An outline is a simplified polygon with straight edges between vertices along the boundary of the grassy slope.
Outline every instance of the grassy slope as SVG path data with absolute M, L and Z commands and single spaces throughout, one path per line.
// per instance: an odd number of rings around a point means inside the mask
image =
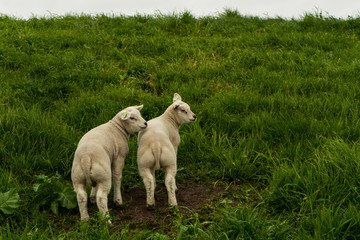
M 52 177 L 57 173 L 65 183 L 70 185 L 70 171 L 73 154 L 79 139 L 88 130 L 110 119 L 123 108 L 129 105 L 144 104 L 143 117 L 150 119 L 162 113 L 170 103 L 174 92 L 179 92 L 198 116 L 199 121 L 181 128 L 182 141 L 178 156 L 180 169 L 179 180 L 189 179 L 204 182 L 247 182 L 255 186 L 265 186 L 266 190 L 261 192 L 261 200 L 248 207 L 217 206 L 205 216 L 194 215 L 191 219 L 178 219 L 169 236 L 187 238 L 276 238 L 323 239 L 360 237 L 359 181 L 360 79 L 360 19 L 340 20 L 309 15 L 300 20 L 266 19 L 243 17 L 230 10 L 216 17 L 196 19 L 188 12 L 178 16 L 92 17 L 88 16 L 22 20 L 0 17 L 0 136 L 0 193 L 13 188 L 18 191 L 22 202 L 21 208 L 10 216 L 0 213 L 0 237 L 75 237 L 94 236 L 98 238 L 127 237 L 129 230 L 125 226 L 121 231 L 109 232 L 106 227 L 74 225 L 68 228 L 67 209 L 60 211 L 65 221 L 59 222 L 49 211 L 33 211 L 35 195 L 33 190 L 34 176 L 41 174 Z M 143 186 L 136 168 L 136 137 L 132 137 L 124 175 L 124 188 Z M 132 236 L 160 238 L 165 235 L 139 230 L 132 230 Z M 211 218 L 212 224 L 203 221 Z M 236 198 L 242 199 L 241 192 Z

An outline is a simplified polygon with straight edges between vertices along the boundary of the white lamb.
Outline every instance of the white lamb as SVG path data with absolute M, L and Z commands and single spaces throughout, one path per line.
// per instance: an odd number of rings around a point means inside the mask
M 114 186 L 114 201 L 117 206 L 121 206 L 123 203 L 120 189 L 121 185 L 122 172 L 125 158 L 128 152 L 128 143 L 130 134 L 144 130 L 147 126 L 147 122 L 141 116 L 139 112 L 144 105 L 127 108 L 119 112 L 112 120 L 93 129 L 86 133 L 81 139 L 76 150 L 73 163 L 71 176 L 77 197 L 81 220 L 85 220 L 89 218 L 87 207 L 87 198 L 86 185 L 90 185 L 93 187 L 90 196 L 90 202 L 96 202 L 101 214 L 105 217 L 108 211 L 108 197 L 111 187 L 111 179 L 113 176 Z
M 189 105 L 181 101 L 181 96 L 175 92 L 173 102 L 162 115 L 149 121 L 147 129 L 139 133 L 138 140 L 138 148 L 137 157 L 139 172 L 143 179 L 147 194 L 146 205 L 148 209 L 154 208 L 155 204 L 154 194 L 155 188 L 155 171 L 161 167 L 165 169 L 165 183 L 168 194 L 168 204 L 171 206 L 177 206 L 177 202 L 175 192 L 177 189 L 175 181 L 175 177 L 177 170 L 177 150 L 180 142 L 179 127 L 184 124 L 196 121 L 196 116 L 190 109 Z

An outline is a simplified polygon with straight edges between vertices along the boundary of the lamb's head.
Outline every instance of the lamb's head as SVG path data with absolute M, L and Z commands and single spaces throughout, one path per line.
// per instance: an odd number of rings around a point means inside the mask
M 125 109 L 121 111 L 118 115 L 119 115 L 124 127 L 129 134 L 135 133 L 140 131 L 146 128 L 147 126 L 147 120 L 143 119 L 140 113 L 140 111 L 143 107 L 143 105 L 139 105 L 141 106 L 132 106 Z
M 188 123 L 193 122 L 196 120 L 196 116 L 191 110 L 189 105 L 181 100 L 181 96 L 177 93 L 174 94 L 174 95 L 172 107 L 174 110 L 178 120 L 179 120 L 180 124 L 184 124 Z

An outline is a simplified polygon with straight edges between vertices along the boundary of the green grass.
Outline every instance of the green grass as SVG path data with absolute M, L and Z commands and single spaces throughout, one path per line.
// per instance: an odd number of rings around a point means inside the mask
M 22 20 L 0 15 L 0 194 L 14 188 L 19 195 L 21 205 L 10 214 L 0 213 L 0 239 L 50 238 L 101 239 L 135 238 L 144 239 L 353 239 L 360 238 L 360 147 L 359 143 L 360 129 L 360 18 L 339 19 L 308 14 L 297 20 L 269 19 L 242 16 L 236 11 L 227 10 L 217 16 L 196 18 L 187 12 L 178 15 L 136 16 L 70 16 Z M 179 181 L 196 181 L 201 183 L 246 184 L 253 186 L 257 194 L 244 202 L 244 191 L 230 193 L 233 199 L 240 199 L 239 205 L 228 204 L 226 199 L 185 217 L 178 213 L 169 213 L 174 220 L 171 226 L 135 228 L 121 222 L 118 228 L 109 229 L 101 218 L 94 218 L 90 224 L 81 224 L 76 219 L 77 209 L 66 209 L 56 194 L 62 190 L 49 188 L 35 191 L 33 187 L 50 181 L 61 182 L 60 189 L 70 185 L 70 173 L 73 156 L 77 143 L 83 134 L 92 128 L 109 120 L 122 109 L 130 105 L 144 104 L 142 114 L 147 120 L 160 115 L 170 103 L 174 92 L 179 93 L 197 115 L 198 122 L 181 127 L 182 141 L 178 151 Z M 123 188 L 144 187 L 136 169 L 136 136 L 132 136 L 124 173 Z M 50 195 L 45 202 L 38 202 L 39 196 Z M 58 211 L 56 216 L 50 208 L 56 206 Z

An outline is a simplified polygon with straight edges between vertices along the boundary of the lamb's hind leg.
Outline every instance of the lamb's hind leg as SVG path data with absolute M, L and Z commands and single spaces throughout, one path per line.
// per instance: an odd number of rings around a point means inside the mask
M 106 181 L 105 183 L 101 183 L 97 185 L 98 190 L 96 196 L 96 202 L 100 212 L 103 217 L 105 218 L 109 217 L 108 212 L 108 195 L 110 191 L 111 187 L 111 181 Z M 111 222 L 112 221 L 108 220 L 108 223 L 111 224 Z
M 146 168 L 144 169 L 140 169 L 140 174 L 143 179 L 144 184 L 145 186 L 147 198 L 146 201 L 146 207 L 149 209 L 153 209 L 155 206 L 154 191 L 155 193 L 155 177 L 153 174 L 153 170 L 149 169 L 150 168 Z
M 176 193 L 177 190 L 175 178 L 176 174 L 176 168 L 172 167 L 167 167 L 165 170 L 165 184 L 167 189 L 168 195 L 168 204 L 171 206 L 177 206 Z
M 87 209 L 87 200 L 86 185 L 84 184 L 74 184 L 74 188 L 77 196 L 77 200 L 79 208 L 80 216 L 81 220 L 85 220 L 89 219 L 89 215 Z

